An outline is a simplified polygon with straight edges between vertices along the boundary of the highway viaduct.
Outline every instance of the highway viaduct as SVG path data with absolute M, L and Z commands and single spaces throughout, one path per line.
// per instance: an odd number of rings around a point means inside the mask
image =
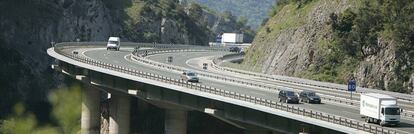
M 57 60 L 51 67 L 60 72 L 83 82 L 88 87 L 82 90 L 82 114 L 81 123 L 82 133 L 99 133 L 100 123 L 100 112 L 99 108 L 100 94 L 105 93 L 111 93 L 109 108 L 110 113 L 109 134 L 125 134 L 130 133 L 130 105 L 131 98 L 134 97 L 159 107 L 165 110 L 164 132 L 168 134 L 185 134 L 187 129 L 187 111 L 194 111 L 202 112 L 242 129 L 248 129 L 247 125 L 258 126 L 268 131 L 265 132 L 286 133 L 299 133 L 299 126 L 304 125 L 308 133 L 412 133 L 414 129 L 413 120 L 408 114 L 402 128 L 388 128 L 362 122 L 357 118 L 357 114 L 351 112 L 358 103 L 354 100 L 350 100 L 343 96 L 325 91 L 321 91 L 330 101 L 323 105 L 289 105 L 276 101 L 278 88 L 292 87 L 282 84 L 272 85 L 273 81 L 256 76 L 243 76 L 247 74 L 234 75 L 235 71 L 229 72 L 215 64 L 214 58 L 229 54 L 225 48 L 215 48 L 180 45 L 132 43 L 124 43 L 120 51 L 106 51 L 104 43 L 84 43 L 60 43 L 51 48 L 46 52 Z M 186 69 L 193 69 L 199 72 L 201 83 L 191 83 L 183 81 L 178 78 L 181 71 Z M 207 71 L 198 68 L 197 64 L 210 61 L 211 65 Z M 175 56 L 174 63 L 166 64 L 164 60 L 169 56 Z M 411 102 L 406 102 L 408 108 Z

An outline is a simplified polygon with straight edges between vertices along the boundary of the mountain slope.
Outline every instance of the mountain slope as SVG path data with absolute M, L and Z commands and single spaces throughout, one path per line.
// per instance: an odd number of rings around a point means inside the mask
M 173 43 L 207 45 L 209 37 L 213 37 L 218 34 L 208 28 L 216 23 L 215 29 L 221 29 L 228 28 L 232 31 L 234 27 L 229 27 L 221 25 L 221 18 L 214 14 L 210 13 L 205 13 L 201 8 L 193 8 L 182 5 L 170 0 L 121 0 L 117 1 L 97 0 L 71 0 L 49 1 L 19 0 L 9 0 L 5 1 L 0 1 L 0 50 L 2 57 L 0 60 L 0 74 L 2 94 L 0 96 L 0 118 L 4 117 L 10 110 L 12 105 L 19 101 L 27 103 L 30 111 L 39 107 L 37 104 L 47 102 L 47 93 L 63 81 L 62 77 L 49 68 L 52 60 L 46 53 L 46 49 L 51 47 L 50 42 L 76 41 L 77 38 L 81 41 L 106 41 L 109 36 L 120 36 L 122 41 Z M 207 22 L 205 18 L 210 18 Z
M 255 28 L 259 26 L 265 18 L 267 18 L 268 11 L 271 9 L 273 4 L 274 4 L 275 0 L 223 0 L 187 0 L 189 1 L 193 1 L 216 11 L 223 12 L 229 11 L 236 16 L 241 17 L 241 16 L 249 20 L 247 24 Z
M 282 2 L 273 13 L 275 13 L 258 33 L 254 40 L 253 45 L 247 52 L 246 60 L 243 62 L 244 66 L 251 66 L 265 73 L 273 74 L 286 75 L 339 83 L 346 83 L 349 78 L 356 77 L 359 86 L 375 88 L 400 92 L 412 92 L 413 88 L 414 72 L 412 68 L 412 64 L 414 57 L 413 44 L 414 38 L 412 38 L 413 25 L 409 23 L 403 23 L 410 20 L 414 20 L 414 16 L 411 14 L 413 2 L 404 2 L 387 0 L 383 1 L 369 0 L 306 0 L 297 2 L 287 0 Z M 392 17 L 395 13 L 399 15 Z

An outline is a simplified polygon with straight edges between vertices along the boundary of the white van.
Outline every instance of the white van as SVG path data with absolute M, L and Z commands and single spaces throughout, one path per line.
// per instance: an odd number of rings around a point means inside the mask
M 118 51 L 119 51 L 120 47 L 120 38 L 118 37 L 109 37 L 109 39 L 107 45 L 107 50 L 113 50 L 111 49 Z

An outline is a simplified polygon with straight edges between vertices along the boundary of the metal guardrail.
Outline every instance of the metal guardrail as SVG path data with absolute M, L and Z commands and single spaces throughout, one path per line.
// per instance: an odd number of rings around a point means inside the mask
M 150 55 L 162 53 L 179 52 L 194 52 L 199 50 L 191 49 L 182 49 L 180 50 L 155 50 L 151 52 L 147 55 L 142 52 L 146 50 L 138 51 L 134 52 L 133 55 L 138 57 L 137 57 L 133 57 L 133 59 L 134 59 L 141 62 L 155 66 L 171 69 L 178 71 L 183 71 L 187 69 L 180 67 L 162 63 L 160 63 L 145 59 L 141 59 L 137 58 L 140 57 L 144 57 Z M 263 88 L 271 90 L 275 90 L 279 91 L 281 89 L 270 86 L 267 86 L 260 84 L 253 83 L 248 81 L 243 81 L 232 78 L 229 78 L 216 75 L 213 75 L 205 73 L 199 72 L 200 75 L 203 76 L 222 80 L 227 81 L 244 84 Z M 335 102 L 343 103 L 351 105 L 358 105 L 360 101 L 354 101 L 338 97 L 331 96 L 327 95 L 324 95 L 320 98 Z M 231 54 L 229 55 L 225 55 L 230 57 L 240 55 L 238 54 Z M 217 68 L 217 64 L 212 64 L 214 65 L 212 66 Z M 221 50 L 224 51 L 226 50 Z
M 396 130 L 391 130 L 388 128 L 380 127 L 369 124 L 355 120 L 346 118 L 340 116 L 332 115 L 322 112 L 315 111 L 303 109 L 299 108 L 300 107 L 291 106 L 273 101 L 255 97 L 247 95 L 229 91 L 224 90 L 196 83 L 190 83 L 186 81 L 180 80 L 175 79 L 155 74 L 144 72 L 115 65 L 110 64 L 103 62 L 90 59 L 69 53 L 69 54 L 60 50 L 63 48 L 55 47 L 55 52 L 62 55 L 77 61 L 92 65 L 103 68 L 112 70 L 131 75 L 135 76 L 154 80 L 164 82 L 175 85 L 180 86 L 199 91 L 213 94 L 243 101 L 275 109 L 284 111 L 303 116 L 321 120 L 340 125 L 372 133 L 397 134 Z
M 226 56 L 222 56 L 224 57 L 221 57 L 213 59 L 213 62 L 212 67 L 213 67 L 220 70 L 232 72 L 242 74 L 258 77 L 272 79 L 272 80 L 283 81 L 291 83 L 299 84 L 303 84 L 303 83 L 296 82 L 294 81 L 290 81 L 279 79 L 273 78 L 275 77 L 270 77 L 265 75 L 253 73 L 245 71 L 223 67 L 219 66 L 218 63 L 222 61 L 222 60 L 226 58 Z M 335 98 L 329 97 L 325 97 L 321 96 L 321 98 L 336 102 L 343 103 L 351 105 L 358 106 L 360 102 L 357 100 L 344 99 L 339 99 L 339 97 L 333 97 Z M 401 115 L 406 117 L 414 119 L 414 112 L 412 111 L 404 110 L 407 112 L 403 112 Z M 312 85 L 310 86 L 314 86 L 316 85 Z M 322 86 L 318 86 L 316 87 L 320 87 Z M 308 85 L 309 84 L 304 84 L 306 85 Z M 230 55 L 233 56 L 235 55 Z M 326 88 L 328 88 L 327 86 Z
M 180 48 L 171 48 L 167 49 L 158 47 L 159 46 L 153 46 L 158 49 L 155 49 L 135 51 L 134 51 L 133 55 L 141 57 L 162 53 L 184 52 L 188 52 L 209 51 L 226 51 L 229 49 L 219 48 L 209 48 L 207 49 L 204 47 L 188 49 L 188 47 Z M 237 80 L 232 78 L 228 78 L 215 75 L 212 75 L 204 73 L 198 73 L 202 76 L 228 81 L 238 83 L 259 87 L 271 90 L 275 90 L 280 91 L 280 89 L 275 87 L 267 86 L 246 81 Z M 328 95 L 319 95 L 322 99 L 334 102 L 348 104 L 348 105 L 359 106 L 359 101 L 347 99 L 339 97 Z M 144 59 L 138 59 L 137 57 L 133 57 L 135 60 L 143 62 L 147 64 L 164 68 L 171 69 L 178 71 L 183 71 L 186 69 L 180 67 L 167 64 L 159 63 Z M 402 113 L 402 117 L 403 116 L 414 119 L 414 112 L 408 111 Z M 217 59 L 223 59 L 240 55 L 241 54 L 229 54 Z M 218 69 L 223 68 L 219 66 L 213 61 L 213 62 L 212 66 Z M 144 53 L 142 52 L 147 51 L 149 52 Z M 199 49 L 204 49 L 202 50 Z
M 142 57 L 137 54 L 134 54 L 132 58 L 140 62 L 142 62 L 153 66 L 170 69 L 171 70 L 179 71 L 183 71 L 186 69 L 181 67 L 180 67 L 162 63 L 155 62 L 144 58 L 142 58 L 146 56 L 142 56 Z M 280 89 L 268 86 L 264 86 L 259 84 L 256 84 L 244 81 L 241 81 L 229 78 L 218 76 L 201 73 L 199 73 L 199 75 L 212 78 L 218 79 L 226 81 L 236 82 L 237 83 L 246 84 L 251 86 L 255 86 L 269 89 L 274 90 L 280 90 Z M 331 97 L 321 96 L 321 98 L 331 101 L 353 105 L 359 105 L 359 102 L 351 101 L 344 99 L 336 97 Z M 161 50 L 159 51 L 155 51 L 159 53 L 169 52 L 169 50 L 164 50 L 166 51 Z M 187 52 L 192 50 L 180 50 L 182 51 L 177 51 L 180 52 Z
M 137 56 L 144 57 L 151 55 L 162 53 L 167 53 L 184 52 L 197 52 L 214 51 L 227 51 L 227 49 L 223 48 L 190 48 L 192 49 L 174 48 L 162 49 L 156 48 L 158 49 L 139 50 L 133 52 L 133 54 Z
M 180 48 L 178 49 L 173 49 L 169 50 L 161 49 L 156 49 L 152 50 L 147 55 L 142 53 L 142 51 L 147 51 L 145 50 L 137 51 L 133 52 L 133 56 L 139 56 L 137 57 L 131 57 L 134 59 L 140 62 L 163 68 L 166 68 L 172 70 L 179 71 L 183 71 L 187 69 L 180 67 L 168 64 L 161 63 L 152 61 L 144 58 L 139 58 L 142 57 L 162 53 L 184 52 L 195 52 L 202 51 L 204 50 L 194 49 L 186 49 Z M 202 76 L 217 79 L 246 85 L 258 87 L 270 90 L 275 90 L 280 91 L 281 89 L 272 86 L 268 86 L 247 81 L 238 80 L 233 78 L 229 78 L 216 75 L 212 75 L 207 73 L 197 72 Z M 324 95 L 320 94 L 320 97 L 325 100 L 327 100 L 333 102 L 341 103 L 349 105 L 358 106 L 360 102 L 356 100 L 352 100 L 334 96 L 330 95 Z M 402 117 L 403 116 L 414 119 L 414 112 L 408 111 L 402 113 Z M 222 51 L 226 51 L 226 49 L 207 49 L 211 51 L 217 50 Z M 236 56 L 241 54 L 231 54 L 225 56 L 231 57 Z M 214 63 L 211 65 L 216 68 L 217 68 L 221 67 Z
M 313 86 L 325 88 L 334 89 L 343 91 L 347 91 L 347 87 L 345 85 L 335 84 L 330 84 L 323 82 L 308 80 L 297 78 L 282 76 L 279 77 L 281 78 L 276 78 L 273 76 L 245 71 L 241 70 L 228 68 L 224 67 L 220 67 L 219 69 L 227 71 L 232 72 L 253 76 L 264 78 L 281 81 L 285 81 L 287 82 L 300 84 Z M 414 103 L 414 96 L 405 94 L 397 93 L 392 93 L 394 94 L 393 96 L 401 100 L 403 100 L 409 102 Z M 362 93 L 367 92 L 367 90 L 370 92 L 386 92 L 384 91 L 379 90 L 357 87 L 360 89 L 362 89 L 362 91 L 358 91 L 356 92 Z M 220 57 L 213 60 L 213 63 L 217 64 L 228 57 L 225 56 L 224 57 Z
M 278 88 L 273 86 L 269 86 L 261 84 L 259 84 L 247 81 L 239 80 L 232 78 L 225 77 L 217 75 L 207 74 L 209 73 L 198 72 L 199 75 L 202 76 L 217 79 L 225 81 L 231 82 L 253 86 L 262 88 L 270 90 L 274 90 L 278 91 L 282 90 Z M 156 62 L 144 58 L 140 58 L 140 56 L 133 55 L 136 57 L 131 57 L 136 61 L 155 66 L 168 69 L 182 72 L 183 71 L 187 69 L 182 67 L 167 64 Z M 321 98 L 327 100 L 335 102 L 343 103 L 353 105 L 357 105 L 360 103 L 358 102 L 352 101 L 345 99 L 337 97 L 326 95 L 321 95 Z M 192 50 L 182 50 L 179 52 L 187 52 Z M 161 52 L 163 51 L 159 51 L 157 52 Z

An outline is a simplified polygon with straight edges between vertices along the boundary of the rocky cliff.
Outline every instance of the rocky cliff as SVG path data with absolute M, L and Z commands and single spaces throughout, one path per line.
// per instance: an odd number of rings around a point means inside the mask
M 7 0 L 5 1 L 0 1 L 0 56 L 0 81 L 2 92 L 0 95 L 0 118 L 10 111 L 10 107 L 18 101 L 23 101 L 28 103 L 29 110 L 43 109 L 36 106 L 42 102 L 47 102 L 47 93 L 57 85 L 62 82 L 63 77 L 59 76 L 49 67 L 52 60 L 46 53 L 47 48 L 51 47 L 51 42 L 75 41 L 78 39 L 81 41 L 105 41 L 110 36 L 120 36 L 123 41 L 170 43 L 174 43 L 207 45 L 209 38 L 205 37 L 217 35 L 207 28 L 209 24 L 215 24 L 218 20 L 213 13 L 200 13 L 202 17 L 197 18 L 193 14 L 194 10 L 189 10 L 190 6 L 182 1 L 158 0 L 154 1 L 146 0 L 123 0 L 117 1 L 95 0 L 51 0 L 47 1 L 29 0 Z M 208 22 L 200 18 L 212 18 Z
M 46 49 L 51 47 L 50 42 L 73 41 L 78 38 L 84 41 L 104 40 L 110 35 L 117 25 L 113 24 L 109 15 L 107 9 L 101 0 L 90 0 L 86 1 L 66 0 L 45 1 L 23 0 L 15 0 L 11 1 L 0 1 L 0 30 L 1 54 L 3 55 L 0 61 L 2 63 L 0 73 L 2 80 L 2 90 L 5 94 L 1 94 L 1 115 L 5 114 L 16 101 L 24 101 L 34 108 L 37 103 L 47 100 L 47 92 L 55 86 L 57 82 L 63 80 L 56 76 L 50 68 L 51 59 L 46 53 Z
M 361 17 L 350 21 L 349 31 L 339 32 L 334 25 L 337 23 L 342 23 L 346 22 L 346 13 L 353 15 L 360 13 L 359 9 L 364 5 L 362 1 L 346 0 L 307 0 L 301 2 L 282 3 L 275 12 L 275 13 L 261 29 L 255 38 L 252 47 L 248 50 L 246 58 L 243 64 L 259 68 L 262 72 L 270 74 L 285 75 L 339 83 L 345 83 L 352 77 L 356 78 L 359 86 L 402 92 L 412 92 L 413 88 L 413 71 L 408 69 L 411 65 L 410 62 L 398 62 L 401 57 L 407 57 L 405 61 L 409 61 L 414 58 L 405 52 L 397 51 L 398 44 L 395 38 L 388 38 L 380 34 L 364 40 L 373 39 L 366 45 L 358 45 L 366 42 L 358 40 L 366 36 L 356 36 L 358 39 L 351 39 L 343 41 L 346 35 L 357 34 L 355 27 L 359 26 L 361 21 Z M 354 53 L 348 51 L 350 44 L 356 44 L 354 49 L 350 48 Z M 375 26 L 375 18 L 371 18 L 373 26 Z M 408 76 L 400 74 L 401 72 L 408 73 Z M 338 16 L 343 19 L 336 22 Z M 367 29 L 371 27 L 367 25 Z

